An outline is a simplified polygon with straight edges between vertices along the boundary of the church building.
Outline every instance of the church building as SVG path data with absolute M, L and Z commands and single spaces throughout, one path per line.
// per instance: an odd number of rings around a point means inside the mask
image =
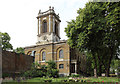
M 38 24 L 37 41 L 36 45 L 25 47 L 25 54 L 35 56 L 35 62 L 39 63 L 39 64 L 43 65 L 47 64 L 44 62 L 51 60 L 55 61 L 57 65 L 57 69 L 59 69 L 59 74 L 61 75 L 68 76 L 72 74 L 78 74 L 82 71 L 84 71 L 86 70 L 85 64 L 85 58 L 84 54 L 77 52 L 77 50 L 75 49 L 70 48 L 70 46 L 68 45 L 66 40 L 60 40 L 60 23 L 61 21 L 59 15 L 56 14 L 54 10 L 54 7 L 49 7 L 49 10 L 48 10 L 44 12 L 39 11 L 37 18 Z M 82 67 L 81 66 L 81 65 L 84 66 Z

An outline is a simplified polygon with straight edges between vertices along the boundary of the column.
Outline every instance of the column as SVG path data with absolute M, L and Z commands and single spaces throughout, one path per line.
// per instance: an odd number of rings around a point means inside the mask
M 39 35 L 41 32 L 41 21 L 39 17 Z
M 38 19 L 38 36 L 39 34 L 39 17 Z
M 51 32 L 51 15 L 49 15 L 49 32 Z
M 60 38 L 60 21 L 58 24 L 58 35 Z
M 53 15 L 53 32 L 55 32 L 55 19 Z
M 77 63 L 75 61 L 75 74 L 77 74 Z

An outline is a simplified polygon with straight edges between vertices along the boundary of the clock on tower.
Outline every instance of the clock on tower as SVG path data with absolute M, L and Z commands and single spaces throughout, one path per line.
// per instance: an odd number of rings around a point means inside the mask
M 54 10 L 54 7 L 51 8 L 51 6 L 48 8 L 50 9 L 44 12 L 40 12 L 42 11 L 40 10 L 37 17 L 38 23 L 38 33 L 37 37 L 38 41 L 36 44 L 40 45 L 41 44 L 51 43 L 60 41 L 60 23 L 61 21 L 59 17 L 59 13 L 57 16 Z

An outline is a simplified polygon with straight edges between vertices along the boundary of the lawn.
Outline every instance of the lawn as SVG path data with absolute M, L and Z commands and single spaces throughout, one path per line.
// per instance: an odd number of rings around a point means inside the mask
M 89 78 L 82 78 L 78 79 L 81 81 L 82 80 L 88 82 L 118 82 L 118 78 L 116 77 L 100 77 L 96 78 L 92 77 L 87 77 Z M 64 77 L 60 78 L 42 78 L 36 77 L 38 78 L 34 78 L 24 81 L 25 82 L 44 82 L 44 80 L 52 80 L 52 82 L 61 82 L 63 80 L 68 80 L 70 79 L 66 77 L 62 78 Z
M 26 83 L 33 83 L 36 82 L 38 84 L 39 82 L 42 82 L 42 84 L 44 83 L 45 84 L 44 82 L 45 82 L 45 80 L 52 80 L 53 84 L 55 84 L 57 82 L 57 84 L 63 84 L 63 80 L 65 84 L 67 83 L 67 84 L 71 84 L 72 83 L 68 77 L 60 77 L 60 78 L 40 78 L 41 77 L 31 78 L 32 79 L 24 80 L 24 81 L 21 81 L 22 83 L 19 84 L 22 84 L 23 83 L 24 84 L 26 82 Z M 78 80 L 79 80 L 79 82 L 120 82 L 120 81 L 118 81 L 118 78 L 117 77 L 98 77 L 98 78 L 94 78 L 94 77 L 84 77 L 84 78 L 79 78 Z M 5 82 L 1 84 L 18 84 L 18 82 L 15 81 L 12 81 L 11 83 L 9 82 L 9 83 L 5 83 Z M 67 80 L 67 82 L 65 83 L 65 80 Z M 77 82 L 77 84 L 80 84 Z M 70 82 L 69 81 L 70 81 Z M 68 82 L 69 82 L 69 83 Z M 41 84 L 41 83 L 40 83 Z M 52 83 L 51 83 L 52 84 Z

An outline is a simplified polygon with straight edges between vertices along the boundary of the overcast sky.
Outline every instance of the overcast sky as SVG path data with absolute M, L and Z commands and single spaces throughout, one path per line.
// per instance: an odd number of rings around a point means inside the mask
M 61 18 L 60 28 L 60 32 L 61 40 L 66 39 L 67 39 L 66 35 L 64 31 L 65 27 L 67 26 L 67 22 L 65 21 L 70 21 L 76 17 L 77 15 L 77 11 L 79 8 L 83 8 L 88 0 L 1 0 L 0 3 L 0 32 L 6 32 L 10 35 L 11 39 L 10 43 L 12 44 L 14 49 L 17 47 L 23 47 L 33 45 L 35 45 L 37 41 L 37 20 L 36 18 L 40 9 L 41 9 L 42 13 L 43 12 L 49 9 L 49 6 L 53 6 L 57 15 L 59 12 L 60 20 Z

